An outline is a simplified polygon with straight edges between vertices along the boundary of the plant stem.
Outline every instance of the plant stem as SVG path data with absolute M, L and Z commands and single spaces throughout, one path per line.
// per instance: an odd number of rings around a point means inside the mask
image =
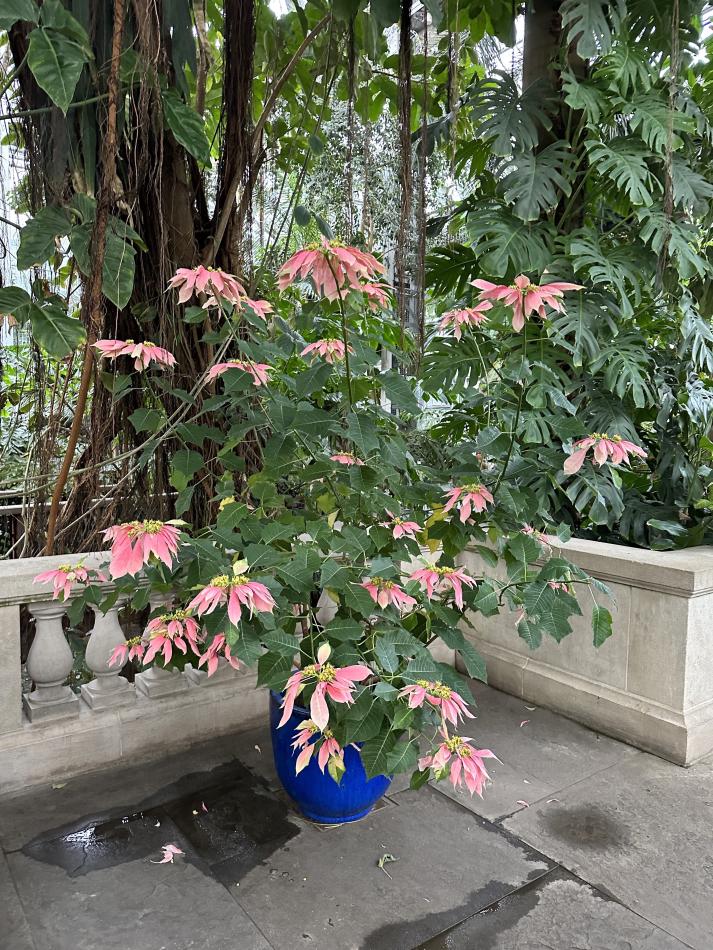
M 515 417 L 513 423 L 512 434 L 505 461 L 492 492 L 496 492 L 502 482 L 513 453 L 521 411 L 524 394 L 526 386 L 524 379 L 520 387 L 516 409 Z M 526 355 L 527 337 L 527 320 L 523 327 L 523 344 L 522 357 L 524 361 Z

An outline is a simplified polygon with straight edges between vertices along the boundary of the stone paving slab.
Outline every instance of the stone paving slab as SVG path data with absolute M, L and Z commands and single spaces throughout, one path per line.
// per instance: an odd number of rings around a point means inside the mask
M 522 700 L 473 681 L 471 687 L 477 706 L 477 719 L 468 722 L 464 732 L 475 739 L 478 746 L 491 749 L 499 758 L 500 762 L 488 761 L 488 769 L 493 779 L 483 798 L 473 797 L 465 790 L 455 792 L 445 783 L 439 783 L 439 789 L 486 819 L 497 820 L 528 807 L 517 803 L 522 800 L 530 804 L 554 796 L 557 791 L 615 764 L 640 754 L 636 749 L 590 730 L 572 721 L 542 708 L 534 708 Z
M 548 871 L 553 864 L 517 841 L 433 790 L 424 787 L 420 792 L 404 791 L 390 797 L 392 802 L 358 823 L 325 829 L 310 826 L 240 880 L 231 892 L 277 950 L 360 950 L 409 950 L 422 941 Z M 384 853 L 399 859 L 379 870 L 378 861 Z
M 0 948 L 4 945 L 10 950 L 37 950 L 28 924 L 4 855 L 0 852 Z
M 167 950 L 270 950 L 269 944 L 220 883 L 195 865 L 177 859 L 175 864 L 153 865 L 144 860 L 129 861 L 70 880 L 63 869 L 36 861 L 19 852 L 9 855 L 9 862 L 38 950 Z M 0 938 L 1 950 L 18 950 L 2 931 Z
M 505 827 L 578 875 L 612 895 L 629 908 L 697 950 L 710 950 L 713 943 L 713 759 L 685 769 L 643 753 L 559 792 L 560 802 L 542 803 L 505 820 Z
M 421 946 L 418 950 L 576 950 L 685 950 L 688 946 L 561 869 L 556 869 Z

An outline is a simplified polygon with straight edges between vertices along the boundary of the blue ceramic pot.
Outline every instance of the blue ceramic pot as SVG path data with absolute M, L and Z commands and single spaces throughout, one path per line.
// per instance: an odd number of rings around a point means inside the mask
M 338 785 L 329 775 L 327 769 L 322 773 L 314 756 L 298 776 L 294 772 L 298 752 L 291 748 L 297 726 L 310 716 L 306 709 L 295 706 L 289 720 L 279 730 L 277 725 L 281 717 L 282 694 L 270 691 L 270 713 L 271 735 L 275 766 L 279 777 L 285 789 L 305 817 L 320 824 L 334 824 L 355 821 L 367 815 L 376 803 L 386 793 L 392 778 L 382 775 L 368 780 L 359 753 L 352 745 L 346 748 L 344 754 L 345 773 Z

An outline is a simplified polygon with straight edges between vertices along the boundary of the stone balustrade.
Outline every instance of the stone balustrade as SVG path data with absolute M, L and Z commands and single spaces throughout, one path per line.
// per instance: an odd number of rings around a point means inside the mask
M 94 621 L 86 646 L 85 662 L 94 677 L 76 693 L 67 682 L 75 661 L 64 629 L 68 603 L 52 599 L 52 585 L 33 584 L 35 575 L 79 559 L 66 556 L 0 561 L 0 792 L 104 767 L 126 756 L 135 761 L 256 724 L 267 709 L 264 691 L 255 689 L 254 674 L 232 670 L 227 663 L 210 680 L 203 671 L 187 667 L 184 673 L 155 665 L 137 675 L 133 685 L 107 662 L 114 648 L 124 641 L 120 612 L 127 599 L 120 597 L 105 612 L 93 607 Z M 33 686 L 23 693 L 20 648 L 20 608 L 25 605 L 35 625 L 35 635 L 27 657 L 26 672 Z M 82 556 L 86 566 L 97 568 L 107 559 L 105 553 Z M 151 608 L 156 608 L 169 599 L 151 595 Z M 108 594 L 112 585 L 102 584 Z
M 475 629 L 463 627 L 485 659 L 491 685 L 536 704 L 548 707 L 603 732 L 682 765 L 690 765 L 713 751 L 713 547 L 704 546 L 669 552 L 659 552 L 583 539 L 574 539 L 560 546 L 563 554 L 590 574 L 607 584 L 613 600 L 598 592 L 578 591 L 583 615 L 572 620 L 573 633 L 559 643 L 545 636 L 542 645 L 533 651 L 518 637 L 514 616 L 506 611 L 489 619 L 476 614 L 471 618 Z M 591 614 L 595 601 L 609 607 L 613 615 L 613 635 L 598 649 L 592 643 Z M 472 574 L 496 574 L 474 552 L 462 559 Z

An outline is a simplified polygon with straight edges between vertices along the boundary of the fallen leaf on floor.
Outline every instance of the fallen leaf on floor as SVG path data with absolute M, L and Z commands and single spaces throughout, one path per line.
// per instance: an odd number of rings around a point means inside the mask
M 173 863 L 175 855 L 184 855 L 184 852 L 174 844 L 167 844 L 162 847 L 163 858 L 159 861 L 151 861 L 150 863 L 160 864 L 167 863 Z
M 67 783 L 56 783 L 51 785 L 52 789 L 61 789 L 65 787 Z
M 532 706 L 525 706 L 525 708 L 529 711 L 533 711 L 538 707 Z
M 530 806 L 528 802 L 523 800 L 517 800 L 515 803 L 524 807 L 528 807 L 529 808 Z
M 521 728 L 532 720 L 526 719 L 520 722 L 520 728 Z
M 201 803 L 201 810 L 205 812 L 209 812 L 207 811 L 209 810 L 203 801 Z
M 398 861 L 399 859 L 393 855 L 388 853 L 384 853 L 379 859 L 377 863 L 379 868 L 391 879 L 393 879 L 392 877 L 386 869 L 385 864 Z
M 523 780 L 524 784 L 531 784 L 529 780 Z
M 260 754 L 261 754 L 261 750 L 260 746 L 256 744 L 254 747 L 256 751 Z
M 546 803 L 560 802 L 560 800 L 556 798 L 552 798 L 548 800 L 547 801 Z

